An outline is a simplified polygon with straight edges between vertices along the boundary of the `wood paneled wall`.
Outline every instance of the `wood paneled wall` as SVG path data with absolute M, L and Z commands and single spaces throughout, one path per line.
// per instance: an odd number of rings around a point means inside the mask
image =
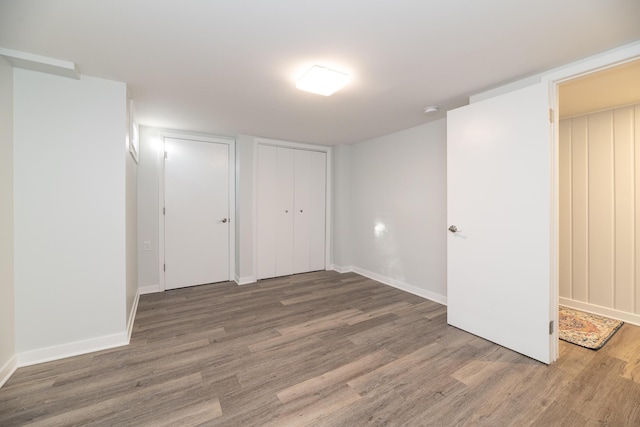
M 560 196 L 560 292 L 561 302 L 583 308 L 585 304 L 592 306 L 592 311 L 612 315 L 613 311 L 635 315 L 640 314 L 640 218 L 640 104 L 560 120 L 559 130 Z

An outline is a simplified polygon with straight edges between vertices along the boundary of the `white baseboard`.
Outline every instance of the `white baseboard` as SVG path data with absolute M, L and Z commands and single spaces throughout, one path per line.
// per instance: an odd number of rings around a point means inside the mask
M 640 315 L 625 312 L 596 305 L 574 300 L 567 298 L 559 297 L 559 304 L 571 308 L 619 320 L 635 325 L 640 326 Z
M 353 272 L 354 270 L 352 266 L 341 266 L 334 264 L 333 263 L 330 267 L 330 269 L 340 273 L 346 273 Z
M 13 374 L 16 370 L 18 366 L 17 360 L 17 356 L 13 355 L 0 369 L 0 389 Z
M 130 340 L 135 320 L 135 318 L 139 301 L 140 296 L 141 294 L 139 289 L 134 299 L 134 301 L 130 312 L 128 321 L 127 326 L 127 345 L 130 341 Z
M 357 267 L 352 267 L 352 271 L 356 273 L 382 283 L 396 288 L 413 294 L 426 299 L 445 305 L 447 305 L 447 300 L 446 296 L 441 295 L 391 278 Z
M 160 285 L 157 284 L 153 285 L 143 286 L 139 287 L 139 294 L 141 295 L 159 292 L 162 292 L 162 289 L 160 289 Z
M 238 285 L 244 285 L 251 284 L 257 282 L 256 278 L 253 276 L 243 277 L 241 278 L 236 276 L 235 281 Z
M 25 352 L 18 353 L 17 358 L 17 363 L 18 367 L 23 367 L 46 362 L 89 353 L 126 345 L 128 344 L 128 340 L 127 331 L 120 333 L 79 341 L 43 348 Z

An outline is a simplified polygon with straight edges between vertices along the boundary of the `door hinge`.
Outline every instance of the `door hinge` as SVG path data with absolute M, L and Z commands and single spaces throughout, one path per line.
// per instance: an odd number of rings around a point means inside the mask
M 550 108 L 549 111 L 549 121 L 550 123 L 554 123 L 554 110 Z
M 167 272 L 166 271 L 166 264 L 163 264 L 163 271 Z
M 553 320 L 549 322 L 549 335 L 553 335 L 554 331 L 554 322 Z
M 168 159 L 168 152 L 166 151 L 164 151 L 164 159 Z
M 166 209 L 167 208 L 163 207 L 163 215 L 166 215 Z

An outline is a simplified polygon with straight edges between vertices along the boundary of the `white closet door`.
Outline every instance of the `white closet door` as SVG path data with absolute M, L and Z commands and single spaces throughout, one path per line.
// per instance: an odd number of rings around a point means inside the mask
M 165 161 L 165 205 L 166 209 L 165 222 L 165 288 L 170 289 L 229 280 L 229 180 L 229 153 L 227 144 L 167 138 L 165 142 L 165 149 L 168 155 Z
M 312 152 L 303 150 L 295 150 L 294 159 L 294 216 L 293 243 L 294 247 L 293 256 L 293 273 L 309 272 L 310 238 L 310 207 L 311 179 L 312 175 L 311 166 L 311 156 Z
M 326 201 L 326 153 L 316 152 L 310 152 L 310 159 L 309 210 L 308 220 L 309 226 L 309 266 L 308 271 L 315 271 L 325 269 L 325 247 Z
M 277 231 L 275 225 L 280 211 L 276 196 L 278 189 L 276 173 L 277 169 L 277 148 L 272 146 L 258 145 L 258 164 L 257 177 L 258 181 L 257 198 L 257 279 L 261 279 L 275 277 L 276 273 L 276 242 L 278 238 Z
M 283 276 L 293 274 L 293 248 L 294 232 L 293 228 L 294 190 L 294 150 L 285 148 L 277 147 L 276 185 L 277 189 L 274 195 L 278 204 L 275 226 L 276 231 L 275 254 L 275 276 Z

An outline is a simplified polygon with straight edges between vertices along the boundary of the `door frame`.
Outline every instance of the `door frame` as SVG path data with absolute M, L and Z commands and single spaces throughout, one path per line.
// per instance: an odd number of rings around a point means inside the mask
M 550 337 L 550 363 L 556 360 L 559 352 L 558 337 L 559 272 L 559 134 L 558 87 L 561 83 L 596 72 L 620 65 L 640 58 L 640 41 L 636 41 L 615 49 L 588 57 L 582 60 L 558 67 L 521 80 L 470 96 L 469 102 L 473 103 L 504 94 L 541 82 L 546 82 L 549 92 L 549 106 L 552 116 L 552 120 L 550 124 L 549 153 L 551 164 L 551 184 L 549 190 L 549 196 L 551 200 L 551 227 L 549 239 L 550 251 L 550 275 L 549 279 L 550 305 L 550 318 L 554 323 L 553 333 Z
M 271 139 L 256 137 L 253 142 L 253 197 L 253 219 L 253 269 L 252 276 L 253 282 L 257 281 L 257 266 L 258 252 L 257 243 L 258 239 L 257 228 L 257 217 L 258 213 L 257 198 L 257 193 L 258 179 L 257 175 L 258 165 L 258 145 L 265 145 L 285 148 L 300 149 L 326 153 L 325 221 L 325 270 L 331 270 L 331 254 L 332 196 L 332 147 Z
M 553 117 L 551 129 L 551 151 L 553 176 L 552 181 L 552 188 L 550 192 L 552 211 L 552 235 L 550 236 L 551 254 L 550 298 L 552 318 L 555 326 L 551 344 L 552 356 L 552 362 L 559 357 L 558 332 L 559 280 L 559 171 L 559 109 L 558 86 L 567 81 L 629 62 L 640 59 L 640 42 L 635 42 L 603 54 L 592 56 L 582 61 L 552 70 L 541 75 L 541 82 L 547 82 L 549 89 L 549 96 Z
M 159 291 L 165 291 L 165 273 L 164 269 L 165 259 L 165 216 L 163 212 L 165 201 L 165 155 L 165 139 L 168 138 L 210 143 L 227 144 L 229 156 L 228 162 L 229 202 L 229 220 L 232 224 L 229 228 L 229 282 L 234 280 L 235 265 L 236 226 L 235 222 L 236 198 L 235 190 L 236 184 L 235 139 L 231 138 L 185 133 L 175 131 L 163 132 L 158 133 L 161 140 L 162 148 L 159 161 L 158 215 L 159 221 L 159 242 L 158 246 L 159 268 Z

